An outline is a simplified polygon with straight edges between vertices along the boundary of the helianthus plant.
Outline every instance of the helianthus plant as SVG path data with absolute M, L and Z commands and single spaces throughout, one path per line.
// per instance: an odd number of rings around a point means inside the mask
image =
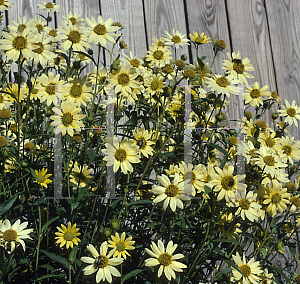
M 47 13 L 46 21 L 36 18 L 28 21 L 24 18 L 4 28 L 0 42 L 1 55 L 0 108 L 0 271 L 1 283 L 98 283 L 102 282 L 129 283 L 278 283 L 299 282 L 300 276 L 298 269 L 300 202 L 298 191 L 300 182 L 299 166 L 300 144 L 289 132 L 289 127 L 300 119 L 298 102 L 282 101 L 279 95 L 262 82 L 254 82 L 253 86 L 248 86 L 247 79 L 254 79 L 252 62 L 239 52 L 227 53 L 227 59 L 223 59 L 223 74 L 216 74 L 213 69 L 215 60 L 221 60 L 226 44 L 221 38 L 211 42 L 209 36 L 194 31 L 189 39 L 179 31 L 166 32 L 164 36 L 155 39 L 143 58 L 136 58 L 122 40 L 123 24 L 104 17 L 82 19 L 80 14 L 70 12 L 55 30 L 51 28 L 51 14 L 59 12 L 60 6 L 45 1 L 37 6 Z M 234 96 L 241 96 L 244 103 L 244 114 L 238 121 L 240 132 L 230 127 L 229 102 Z M 185 56 L 177 57 L 177 50 L 188 43 L 196 46 L 196 61 L 188 63 Z M 283 267 L 275 266 L 273 259 L 283 252 L 282 247 L 288 248 L 291 256 Z M 207 62 L 204 54 L 200 57 L 202 44 L 210 45 L 214 52 L 213 62 Z M 261 118 L 274 105 L 279 111 L 271 114 L 272 124 L 268 124 Z M 0 6 L 0 12 L 10 8 L 12 3 L 6 0 Z M 10 81 L 11 64 L 16 64 L 18 70 Z M 106 66 L 100 58 L 108 52 L 111 57 Z M 187 131 L 191 131 L 186 142 Z

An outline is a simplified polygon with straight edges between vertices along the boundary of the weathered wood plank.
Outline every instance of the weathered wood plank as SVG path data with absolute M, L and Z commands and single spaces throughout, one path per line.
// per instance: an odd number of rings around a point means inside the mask
M 81 15 L 81 18 L 85 19 L 87 17 L 89 18 L 93 16 L 96 20 L 100 14 L 99 0 L 80 1 L 76 0 L 74 1 L 56 0 L 56 4 L 60 5 L 60 13 L 57 13 L 57 25 L 61 27 L 61 21 L 64 20 L 63 16 L 67 17 L 68 13 L 71 12 L 74 14 L 75 12 Z M 98 59 L 98 47 L 97 47 L 92 43 L 90 43 L 94 58 Z M 87 71 L 85 72 L 90 72 L 93 70 L 94 64 L 90 63 L 85 70 Z M 101 55 L 99 60 L 103 61 L 103 56 Z
M 147 29 L 147 34 L 149 45 L 153 45 L 152 44 L 153 37 L 159 38 L 165 36 L 165 31 L 172 35 L 172 29 L 177 30 L 188 37 L 187 32 L 183 0 L 144 0 L 145 6 L 145 17 Z M 178 49 L 177 54 L 177 60 L 183 54 L 188 54 L 188 48 L 186 44 L 182 49 Z
M 146 55 L 146 50 L 147 50 L 144 20 L 143 5 L 142 1 L 130 0 L 126 1 L 118 0 L 102 0 L 101 3 L 101 9 L 102 15 L 104 20 L 111 18 L 116 22 L 120 22 L 124 28 L 122 31 L 122 39 L 132 52 L 133 56 L 140 58 Z
M 299 92 L 300 88 L 300 47 L 299 49 L 300 41 L 299 31 L 300 21 L 299 17 L 300 9 L 299 1 L 273 0 L 272 1 L 266 0 L 266 7 L 271 38 L 271 44 L 277 83 L 278 93 L 283 99 L 287 99 L 291 104 L 294 99 L 298 103 L 300 103 L 300 96 Z M 300 138 L 300 129 L 294 126 L 288 128 L 292 136 L 299 140 Z

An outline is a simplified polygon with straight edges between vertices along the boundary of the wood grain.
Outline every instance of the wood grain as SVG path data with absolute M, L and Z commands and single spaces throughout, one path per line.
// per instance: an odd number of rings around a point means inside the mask
M 177 30 L 183 34 L 185 34 L 185 39 L 187 36 L 187 30 L 184 9 L 184 4 L 183 0 L 144 0 L 145 10 L 145 16 L 147 28 L 147 34 L 149 45 L 153 45 L 152 44 L 153 37 L 159 38 L 165 36 L 165 31 L 169 32 L 172 36 L 172 29 Z M 188 54 L 188 47 L 185 45 L 177 51 L 177 59 L 183 54 Z
M 101 0 L 101 11 L 104 19 L 112 18 L 116 22 L 120 22 L 123 27 L 121 40 L 123 40 L 132 52 L 133 56 L 140 58 L 146 55 L 146 49 L 147 51 L 145 28 L 144 21 L 143 4 L 141 0 L 137 1 L 135 0 L 121 1 L 123 0 Z M 128 53 L 125 49 L 126 53 Z
M 300 103 L 300 66 L 299 68 L 300 60 L 300 38 L 299 31 L 300 21 L 299 17 L 300 9 L 299 2 L 286 0 L 266 0 L 266 7 L 271 38 L 270 36 L 275 72 L 279 96 L 288 100 L 291 104 L 294 99 L 298 103 Z M 288 129 L 292 135 L 298 140 L 300 140 L 300 130 L 293 125 L 291 128 L 289 125 Z

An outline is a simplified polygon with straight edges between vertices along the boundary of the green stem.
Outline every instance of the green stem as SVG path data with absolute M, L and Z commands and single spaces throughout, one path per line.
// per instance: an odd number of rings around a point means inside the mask
M 41 212 L 40 205 L 38 204 L 39 218 L 39 222 L 38 237 L 38 241 L 36 249 L 36 263 L 34 277 L 34 284 L 36 281 L 36 276 L 38 268 L 39 257 L 39 253 L 40 245 L 42 238 L 42 227 L 41 216 Z M 38 198 L 38 202 L 39 202 L 39 196 Z

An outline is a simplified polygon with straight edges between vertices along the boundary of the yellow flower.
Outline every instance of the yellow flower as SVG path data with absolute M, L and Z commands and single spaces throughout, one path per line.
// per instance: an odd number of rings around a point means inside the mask
M 271 93 L 272 92 L 268 91 L 268 85 L 263 86 L 265 87 L 259 88 L 258 82 L 255 82 L 253 86 L 253 88 L 249 87 L 248 86 L 245 92 L 245 103 L 248 104 L 248 103 L 252 106 L 258 106 L 263 105 L 263 101 L 266 99 L 269 99 L 271 95 Z
M 64 19 L 66 19 L 62 21 L 64 21 L 64 23 L 68 24 L 69 22 L 70 21 L 72 25 L 74 25 L 81 21 L 82 21 L 84 20 L 80 18 L 81 16 L 81 14 L 76 13 L 78 12 L 71 13 L 73 12 L 69 12 L 67 15 L 67 17 L 63 16 Z
M 6 0 L 2 0 L 0 3 L 0 11 L 3 12 L 4 10 L 8 10 L 8 8 L 12 8 L 10 7 L 14 4 Z
M 150 54 L 146 56 L 146 59 L 151 62 L 151 65 L 153 65 L 157 67 L 160 65 L 162 67 L 163 67 L 167 64 L 169 64 L 172 59 L 171 52 L 167 46 L 162 47 L 158 47 L 150 46 L 150 50 L 152 51 L 148 51 L 146 52 Z
M 215 223 L 221 227 L 217 230 L 220 232 L 221 232 L 221 238 L 236 239 L 239 237 L 239 233 L 243 232 L 237 227 L 241 227 L 239 223 L 230 224 L 234 221 L 232 213 L 228 214 L 229 213 L 226 213 L 222 215 L 221 218 L 221 219 Z
M 55 12 L 59 12 L 60 6 L 61 5 L 55 5 L 51 2 L 42 1 L 44 2 L 41 4 L 37 4 L 38 8 L 38 9 L 42 9 L 47 11 L 48 13 L 52 11 Z
M 15 247 L 17 243 L 17 246 L 21 244 L 24 252 L 26 248 L 23 239 L 32 239 L 29 235 L 29 233 L 33 232 L 33 229 L 29 229 L 23 230 L 27 227 L 28 223 L 29 222 L 23 222 L 22 225 L 19 218 L 12 226 L 10 222 L 10 221 L 6 219 L 3 223 L 0 224 L 0 244 L 6 248 L 7 250 L 7 246 L 10 242 L 10 247 L 11 249 L 9 253 L 13 252 L 15 248 Z
M 112 145 L 108 143 L 106 143 L 106 148 L 108 149 L 103 149 L 102 152 L 107 155 L 107 156 L 102 159 L 106 161 L 107 161 L 107 166 L 113 166 L 113 170 L 115 173 L 118 171 L 119 167 L 121 167 L 121 171 L 125 174 L 127 174 L 127 172 L 133 172 L 133 168 L 131 164 L 132 163 L 138 163 L 140 162 L 139 155 L 139 149 L 137 145 L 133 144 L 133 142 L 125 139 L 120 142 L 122 143 L 119 143 L 118 137 L 114 137 L 114 145 Z
M 41 185 L 42 186 L 47 188 L 47 184 L 53 182 L 49 179 L 48 178 L 53 174 L 47 174 L 47 169 L 46 169 L 42 168 L 44 169 L 37 171 L 36 169 L 35 172 L 35 182 Z
M 163 39 L 165 40 L 164 44 L 167 45 L 174 45 L 177 50 L 180 47 L 188 44 L 189 40 L 184 38 L 186 36 L 182 34 L 177 30 L 176 33 L 173 27 L 173 32 L 172 30 L 173 35 L 170 35 L 166 30 L 165 32 L 166 36 Z
M 296 101 L 295 103 L 294 99 L 291 106 L 287 100 L 285 100 L 286 107 L 282 105 L 280 106 L 284 109 L 282 110 L 278 110 L 278 112 L 280 112 L 279 116 L 281 116 L 285 117 L 285 122 L 289 123 L 291 126 L 293 123 L 297 126 L 295 127 L 298 127 L 298 123 L 297 120 L 300 120 L 300 108 L 297 104 L 296 106 Z
M 204 36 L 204 32 L 199 36 L 197 32 L 193 31 L 193 36 L 191 33 L 190 35 L 191 39 L 197 44 L 198 44 L 198 45 L 207 43 L 212 42 L 209 40 L 211 39 L 206 36 Z
M 290 137 L 283 137 L 281 138 L 275 138 L 275 140 L 276 144 L 275 144 L 274 148 L 276 151 L 280 151 L 283 150 L 283 152 L 287 157 L 288 161 L 293 165 L 293 159 L 299 161 L 300 159 L 300 141 L 296 141 L 293 145 L 294 139 L 294 137 L 288 138 Z
M 145 248 L 145 250 L 152 258 L 145 259 L 145 265 L 149 267 L 160 265 L 158 272 L 158 277 L 162 277 L 161 276 L 163 272 L 169 281 L 173 278 L 177 278 L 174 271 L 179 272 L 183 272 L 182 268 L 187 268 L 187 266 L 177 261 L 175 261 L 184 257 L 184 254 L 178 254 L 172 255 L 176 249 L 178 245 L 177 244 L 173 245 L 173 241 L 169 241 L 166 250 L 161 240 L 160 239 L 157 246 L 153 241 L 150 246 L 152 250 Z
M 129 237 L 125 239 L 125 232 L 121 233 L 121 238 L 117 232 L 116 231 L 115 236 L 111 235 L 111 240 L 108 241 L 109 244 L 111 244 L 107 246 L 113 248 L 117 247 L 113 255 L 113 257 L 122 257 L 125 259 L 126 259 L 126 255 L 130 256 L 130 254 L 126 251 L 128 250 L 132 250 L 136 249 L 132 246 L 135 242 L 136 241 L 132 241 L 132 236 Z
M 153 155 L 153 147 L 152 149 L 151 145 L 156 144 L 152 141 L 151 140 L 151 132 L 148 133 L 148 130 L 145 131 L 144 128 L 140 128 L 142 129 L 132 130 L 135 140 L 132 140 L 134 144 L 138 146 L 142 154 L 143 155 L 148 158 L 149 156 L 147 155 Z
M 221 68 L 224 69 L 228 72 L 228 76 L 229 75 L 227 79 L 230 79 L 239 80 L 241 84 L 245 84 L 248 85 L 246 78 L 254 78 L 254 76 L 246 72 L 250 71 L 254 71 L 254 69 L 248 58 L 243 58 L 245 59 L 241 60 L 241 56 L 239 50 L 238 53 L 233 52 L 231 57 L 230 53 L 227 53 L 228 60 L 223 60 L 223 65 L 225 65 Z
M 80 120 L 87 116 L 85 114 L 79 113 L 82 110 L 73 103 L 65 101 L 61 105 L 61 109 L 56 107 L 52 108 L 53 112 L 57 115 L 54 115 L 50 116 L 50 119 L 54 120 L 51 124 L 51 125 L 56 127 L 55 132 L 55 134 L 62 132 L 62 135 L 65 135 L 67 133 L 71 136 L 75 135 L 74 134 L 74 130 L 80 132 L 81 130 L 84 126 L 83 122 Z
M 69 221 L 67 227 L 67 228 L 62 224 L 61 223 L 61 228 L 59 227 L 56 228 L 60 231 L 54 234 L 58 236 L 54 238 L 57 239 L 56 243 L 61 245 L 59 246 L 62 247 L 65 245 L 66 245 L 67 250 L 69 247 L 73 248 L 73 244 L 78 245 L 78 242 L 82 241 L 76 236 L 78 236 L 82 233 L 78 233 L 79 228 L 76 228 L 76 224 L 73 225 L 73 227 Z
M 70 181 L 79 186 L 80 187 L 85 187 L 89 185 L 92 181 L 92 176 L 89 174 L 94 170 L 92 169 L 88 169 L 88 166 L 86 165 L 80 166 L 79 167 L 77 162 L 75 162 L 72 171 L 70 175 Z
M 236 80 L 229 79 L 225 76 L 222 76 L 217 74 L 213 76 L 215 77 L 213 78 L 206 78 L 205 81 L 207 85 L 208 88 L 211 88 L 211 91 L 217 91 L 218 95 L 219 93 L 226 94 L 227 97 L 230 98 L 230 93 L 233 94 L 237 95 L 237 87 L 232 85 L 240 83 L 238 82 L 240 81 Z
M 183 209 L 183 204 L 181 200 L 188 200 L 192 199 L 186 194 L 192 194 L 192 187 L 188 180 L 183 181 L 179 183 L 180 178 L 178 173 L 175 173 L 173 184 L 166 175 L 162 174 L 162 176 L 157 176 L 157 179 L 162 186 L 154 185 L 152 187 L 152 192 L 158 195 L 153 201 L 155 204 L 164 200 L 163 207 L 165 211 L 169 204 L 171 209 L 174 213 L 177 207 Z
M 243 274 L 242 274 L 237 270 L 233 267 L 233 276 L 234 280 L 238 281 L 242 278 L 244 284 L 252 283 L 257 284 L 258 282 L 256 281 L 260 281 L 260 278 L 261 277 L 257 276 L 263 272 L 260 267 L 260 263 L 257 261 L 256 263 L 252 257 L 249 262 L 247 262 L 244 253 L 243 256 L 243 261 L 241 258 L 238 252 L 234 256 L 233 254 L 233 258 L 239 269 Z
M 102 242 L 100 249 L 100 253 L 96 250 L 94 246 L 90 244 L 87 247 L 88 251 L 92 254 L 93 258 L 89 257 L 81 257 L 80 260 L 86 263 L 91 264 L 83 269 L 85 275 L 90 275 L 97 272 L 96 277 L 96 283 L 99 283 L 102 279 L 103 281 L 107 280 L 110 284 L 112 281 L 112 275 L 116 277 L 121 277 L 120 273 L 115 267 L 123 262 L 123 258 L 112 257 L 116 249 L 116 247 L 107 254 L 108 246 L 107 242 Z

